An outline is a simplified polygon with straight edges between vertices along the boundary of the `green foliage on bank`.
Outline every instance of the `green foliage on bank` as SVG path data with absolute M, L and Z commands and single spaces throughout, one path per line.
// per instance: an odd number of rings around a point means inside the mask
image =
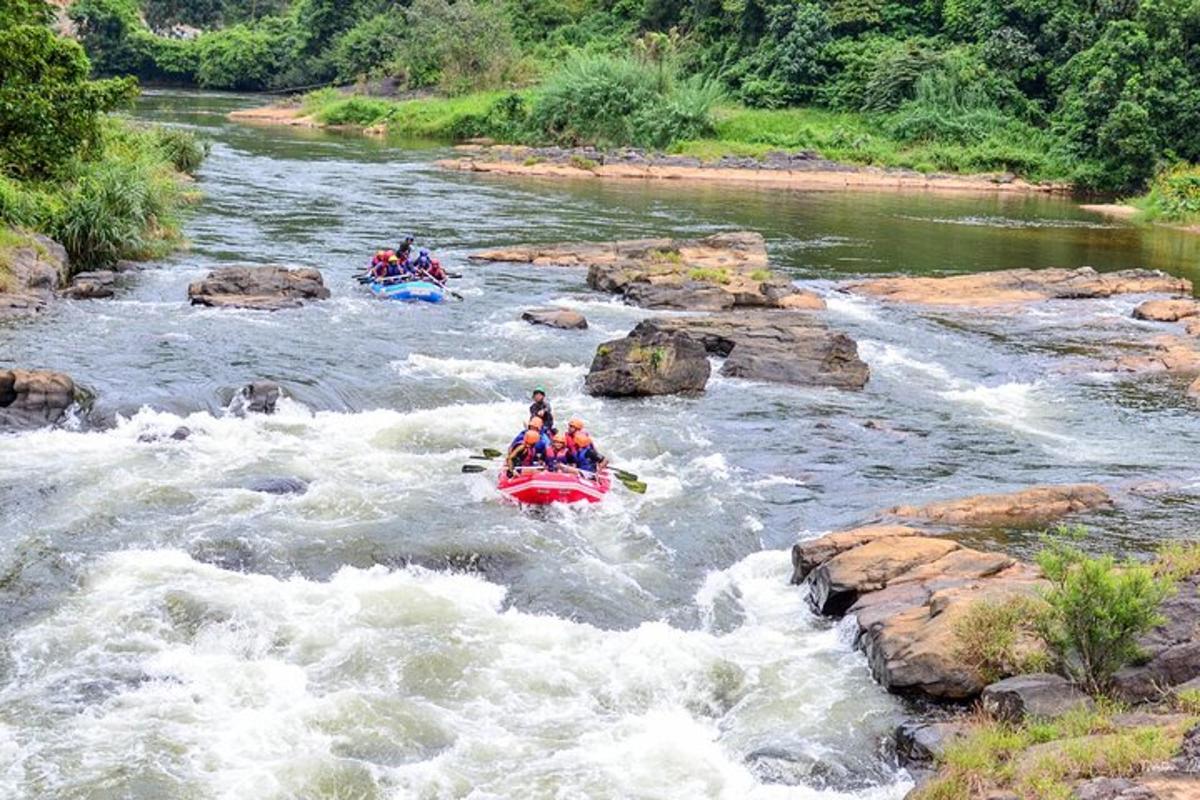
M 78 43 L 52 33 L 45 4 L 31 0 L 14 0 L 0 12 L 0 223 L 47 234 L 65 245 L 75 270 L 110 264 L 118 259 L 151 256 L 180 241 L 175 216 L 188 194 L 179 177 L 198 168 L 205 149 L 186 132 L 136 127 L 107 113 L 127 105 L 137 93 L 133 79 L 91 80 L 89 61 Z
M 1010 170 L 1027 176 L 1069 178 L 1085 187 L 1116 190 L 1140 189 L 1166 164 L 1200 161 L 1200 68 L 1200 7 L 1192 0 L 922 0 L 726 0 L 693 4 L 672 0 L 361 0 L 201 0 L 78 0 L 71 12 L 100 71 L 224 88 L 274 88 L 386 78 L 399 90 L 434 89 L 445 94 L 524 88 L 544 81 L 545 100 L 530 98 L 535 125 L 519 129 L 526 139 L 614 144 L 713 141 L 800 148 L 822 139 L 786 125 L 787 115 L 746 118 L 767 128 L 733 140 L 707 131 L 714 119 L 695 110 L 722 97 L 743 108 L 775 110 L 801 106 L 860 117 L 871 140 L 835 151 L 858 150 L 858 162 L 891 161 L 936 169 Z M 634 61 L 674 80 L 682 96 L 647 95 L 639 73 L 624 69 Z M 205 29 L 194 39 L 171 38 L 180 22 Z M 762 142 L 768 132 L 787 144 Z
M 1200 223 L 1200 167 L 1191 164 L 1181 163 L 1165 169 L 1154 178 L 1147 194 L 1136 202 L 1142 213 L 1142 218 L 1148 221 L 1159 221 L 1171 223 L 1192 224 Z

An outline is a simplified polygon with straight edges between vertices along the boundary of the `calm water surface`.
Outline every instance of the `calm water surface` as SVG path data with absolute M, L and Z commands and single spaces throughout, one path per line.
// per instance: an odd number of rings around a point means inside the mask
M 144 100 L 139 116 L 192 128 L 215 143 L 198 181 L 205 198 L 186 225 L 192 248 L 138 274 L 114 301 L 59 304 L 44 317 L 0 328 L 0 362 L 64 370 L 97 392 L 96 426 L 0 436 L 0 796 L 24 798 L 900 798 L 910 784 L 882 744 L 904 709 L 874 685 L 843 631 L 811 616 L 788 578 L 788 545 L 896 505 L 1045 482 L 1100 481 L 1119 492 L 1119 509 L 1089 519 L 1094 547 L 1145 553 L 1158 539 L 1187 535 L 1200 502 L 1195 462 L 1200 426 L 1175 379 L 1117 380 L 1100 367 L 1101 353 L 1169 329 L 1128 318 L 1139 298 L 1049 303 L 1011 314 L 934 312 L 884 306 L 836 292 L 835 280 L 885 272 L 939 273 L 1033 266 L 1157 267 L 1199 279 L 1200 238 L 1108 223 L 1061 199 L 782 192 L 723 186 L 524 181 L 440 172 L 432 164 L 443 148 L 302 131 L 231 126 L 223 115 L 253 98 L 155 93 Z M 598 343 L 625 334 L 646 313 L 587 290 L 582 270 L 467 264 L 470 249 L 519 242 L 703 234 L 745 228 L 763 232 L 776 265 L 829 297 L 828 323 L 855 336 L 873 377 L 861 394 L 778 386 L 715 377 L 703 397 L 613 401 L 584 396 L 581 382 Z M 499 502 L 488 477 L 459 473 L 469 454 L 507 440 L 519 427 L 530 388 L 544 383 L 560 416 L 581 415 L 616 459 L 649 481 L 645 497 L 615 492 L 600 508 L 524 512 Z M 298 263 L 322 268 L 332 300 L 274 314 L 189 308 L 185 287 L 217 263 Z M 366 253 L 410 230 L 462 272 L 463 302 L 429 308 L 373 301 L 351 278 Z M 275 416 L 241 420 L 223 413 L 232 391 L 256 377 L 280 381 L 288 396 Z M 583 310 L 592 326 L 580 334 L 532 328 L 517 319 L 522 308 L 549 304 Z M 265 496 L 245 486 L 267 476 L 298 476 L 311 484 L 303 496 Z M 1026 551 L 1030 532 L 980 532 L 980 544 Z M 194 431 L 186 442 L 139 440 L 183 425 Z

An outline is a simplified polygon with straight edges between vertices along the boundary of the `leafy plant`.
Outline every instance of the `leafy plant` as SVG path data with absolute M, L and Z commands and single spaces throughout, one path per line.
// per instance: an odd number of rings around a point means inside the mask
M 1041 610 L 1040 604 L 1028 597 L 1013 597 L 1000 602 L 976 601 L 955 626 L 956 645 L 955 656 L 971 669 L 978 671 L 987 683 L 1014 675 L 1043 671 L 1049 665 L 1049 658 L 1037 639 L 1036 621 Z

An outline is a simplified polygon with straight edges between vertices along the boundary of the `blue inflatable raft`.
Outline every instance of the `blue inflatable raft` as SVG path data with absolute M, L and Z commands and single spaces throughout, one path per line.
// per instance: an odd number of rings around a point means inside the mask
M 369 286 L 372 293 L 379 297 L 386 299 L 410 301 L 441 302 L 444 298 L 445 292 L 444 288 L 428 281 L 415 280 L 417 281 L 393 282 L 371 282 Z

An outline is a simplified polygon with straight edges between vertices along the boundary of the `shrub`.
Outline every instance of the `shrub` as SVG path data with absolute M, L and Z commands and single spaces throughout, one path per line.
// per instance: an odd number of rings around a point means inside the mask
M 197 42 L 198 53 L 197 82 L 203 87 L 251 90 L 266 88 L 279 71 L 288 50 L 284 38 L 277 33 L 241 25 L 204 34 Z
M 1144 202 L 1144 210 L 1149 218 L 1170 221 L 1190 221 L 1200 215 L 1200 168 L 1186 163 L 1180 163 L 1158 173 L 1152 182 L 1147 196 Z
M 1036 639 L 1036 620 L 1041 606 L 1030 597 L 1013 597 L 1002 602 L 976 601 L 955 626 L 956 647 L 955 656 L 970 668 L 978 671 L 988 684 L 1009 676 L 1045 670 L 1049 662 L 1047 655 Z
M 157 147 L 178 172 L 194 175 L 210 151 L 210 143 L 201 141 L 191 132 L 176 128 L 153 128 L 153 134 Z
M 1137 638 L 1163 620 L 1157 609 L 1170 590 L 1170 582 L 1156 577 L 1148 566 L 1131 563 L 1119 563 L 1110 555 L 1089 557 L 1075 543 L 1085 532 L 1081 529 L 1060 528 L 1038 555 L 1037 562 L 1052 586 L 1045 594 L 1047 608 L 1039 619 L 1039 632 L 1067 675 L 1095 694 L 1105 691 L 1117 670 L 1138 656 Z
M 350 82 L 362 75 L 371 75 L 386 71 L 387 65 L 394 60 L 397 52 L 413 44 L 405 40 L 406 24 L 403 14 L 395 11 L 389 11 L 364 20 L 340 35 L 333 41 L 329 58 L 335 73 L 335 79 L 341 82 Z
M 407 12 L 407 42 L 401 53 L 390 62 L 391 70 L 405 77 L 409 85 L 414 87 L 436 85 L 451 94 L 500 86 L 516 61 L 516 49 L 508 20 L 496 6 L 463 0 L 453 3 L 442 0 L 414 0 Z

